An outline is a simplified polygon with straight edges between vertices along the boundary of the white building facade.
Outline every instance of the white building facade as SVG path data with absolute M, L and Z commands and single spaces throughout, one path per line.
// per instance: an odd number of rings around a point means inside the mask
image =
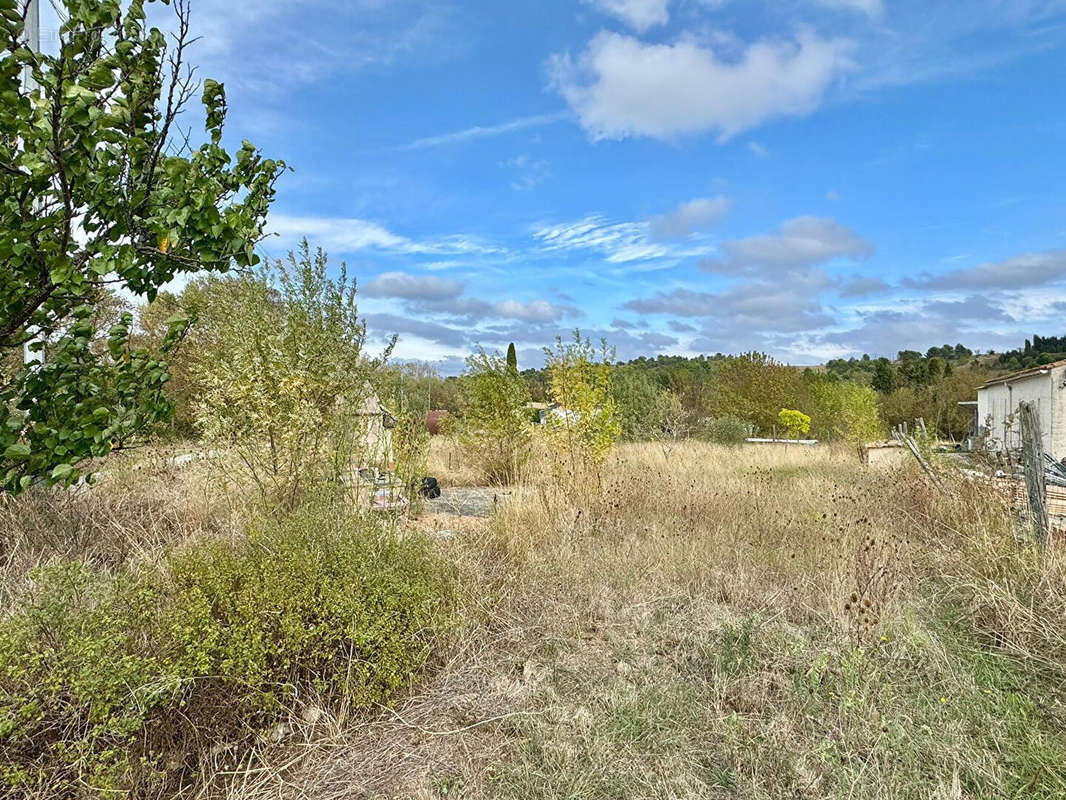
M 1059 459 L 1066 457 L 1066 360 L 997 378 L 978 388 L 977 426 L 979 434 L 985 438 L 989 449 L 1017 449 L 1021 447 L 1020 424 L 1018 409 L 1021 403 L 1028 402 L 1035 404 L 1042 434 L 1044 451 Z

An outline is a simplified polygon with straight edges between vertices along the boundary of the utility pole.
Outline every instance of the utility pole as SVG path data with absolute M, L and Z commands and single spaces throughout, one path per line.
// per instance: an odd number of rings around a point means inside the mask
M 39 0 L 27 0 L 24 29 L 25 43 L 31 52 L 36 54 L 40 53 L 40 17 Z M 24 70 L 23 81 L 24 89 L 29 93 L 35 91 L 38 87 L 33 77 L 31 69 L 27 66 Z
M 40 35 L 40 13 L 39 0 L 27 0 L 25 18 L 24 33 L 28 49 L 35 54 L 39 54 L 41 50 Z M 42 339 L 35 332 L 24 346 L 24 364 L 28 365 L 35 364 L 44 365 L 44 350 L 33 351 L 32 347 Z M 23 86 L 27 94 L 32 95 L 36 93 L 39 87 L 34 79 L 31 68 L 27 66 L 24 70 L 23 79 Z

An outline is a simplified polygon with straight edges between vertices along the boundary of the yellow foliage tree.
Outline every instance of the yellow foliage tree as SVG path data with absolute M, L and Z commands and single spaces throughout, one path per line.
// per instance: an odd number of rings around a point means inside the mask
M 797 439 L 802 435 L 808 434 L 810 430 L 811 417 L 798 410 L 786 409 L 781 409 L 778 416 L 779 421 L 786 429 L 790 438 Z
M 555 452 L 568 456 L 571 468 L 575 473 L 579 468 L 602 464 L 620 438 L 622 426 L 611 388 L 611 356 L 606 342 L 602 342 L 599 352 L 576 330 L 573 341 L 565 343 L 557 337 L 555 348 L 545 348 L 550 397 L 558 406 L 549 417 L 548 429 Z

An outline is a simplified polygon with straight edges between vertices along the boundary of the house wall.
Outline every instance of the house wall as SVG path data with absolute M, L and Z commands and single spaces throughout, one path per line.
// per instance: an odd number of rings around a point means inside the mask
M 1066 365 L 1053 369 L 1051 375 L 1052 415 L 1052 434 L 1049 451 L 1058 461 L 1066 457 Z
M 907 462 L 911 455 L 910 451 L 901 446 L 883 445 L 870 445 L 863 449 L 863 459 L 866 466 L 885 468 L 897 467 Z
M 1046 451 L 1056 453 L 1055 442 L 1066 436 L 1066 410 L 1062 407 L 1066 400 L 1066 392 L 1053 389 L 1055 376 L 1062 369 L 1055 369 L 1046 374 L 1036 374 L 1005 383 L 996 384 L 978 390 L 978 422 L 981 432 L 987 436 L 996 449 L 1004 447 L 1015 449 L 1021 446 L 1020 423 L 1015 416 L 1009 429 L 1004 427 L 1007 419 L 1016 413 L 1021 402 L 1031 402 L 1036 405 L 1043 439 L 1043 445 Z M 991 416 L 991 427 L 987 424 Z

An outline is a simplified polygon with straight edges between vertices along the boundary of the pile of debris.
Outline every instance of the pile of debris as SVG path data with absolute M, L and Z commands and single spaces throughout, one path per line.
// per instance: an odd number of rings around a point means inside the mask
M 1058 462 L 1051 456 L 1045 453 L 1044 455 L 1046 464 L 1045 469 L 1045 478 L 1046 484 L 1062 487 L 1066 487 L 1066 459 L 1062 462 Z

